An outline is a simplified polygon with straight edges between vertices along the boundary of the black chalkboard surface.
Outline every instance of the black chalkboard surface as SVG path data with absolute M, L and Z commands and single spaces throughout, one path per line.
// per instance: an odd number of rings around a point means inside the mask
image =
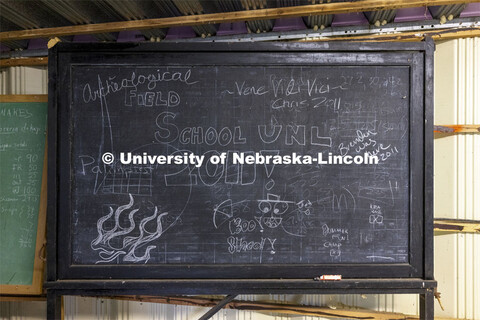
M 55 49 L 56 64 L 53 73 L 55 97 L 52 101 L 50 131 L 56 131 L 53 169 L 59 185 L 58 192 L 50 203 L 55 210 L 53 221 L 58 225 L 55 269 L 61 279 L 92 278 L 236 278 L 313 277 L 320 274 L 340 274 L 347 277 L 421 277 L 424 273 L 424 178 L 426 174 L 424 154 L 425 86 L 425 52 L 421 50 L 379 47 L 374 45 L 257 44 L 253 45 L 135 45 L 86 47 L 77 45 L 61 45 Z M 331 164 L 344 156 L 359 163 Z M 256 163 L 237 163 L 247 156 L 254 158 Z

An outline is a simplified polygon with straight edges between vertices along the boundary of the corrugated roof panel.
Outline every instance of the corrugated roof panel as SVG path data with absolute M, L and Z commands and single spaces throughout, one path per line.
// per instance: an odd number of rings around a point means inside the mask
M 388 23 L 390 23 L 394 21 L 396 14 L 396 10 L 382 10 L 378 11 L 364 12 L 364 14 L 368 20 L 370 24 L 373 24 L 377 26 L 384 25 Z
M 48 0 L 42 0 L 43 5 L 67 19 L 70 23 L 78 25 L 81 24 L 85 24 L 107 22 L 118 20 L 118 15 L 116 18 L 108 15 L 101 10 L 93 3 L 89 1 Z M 101 41 L 112 41 L 116 39 L 116 35 L 111 33 L 103 33 L 95 35 L 95 38 Z
M 42 5 L 42 2 L 34 1 L 22 1 L 2 0 L 1 15 L 23 29 L 43 28 L 72 25 L 69 21 L 54 11 L 49 10 Z
M 6 30 L 10 31 L 15 30 L 21 30 L 24 28 L 22 28 L 18 25 L 13 23 L 5 17 L 5 8 L 1 2 L 0 3 L 0 30 Z M 4 51 L 5 48 L 3 46 L 10 48 L 25 48 L 28 43 L 27 39 L 22 41 L 7 41 L 0 43 L 1 47 L 0 46 L 0 50 Z
M 33 29 L 59 26 L 68 25 L 72 25 L 60 15 L 53 11 L 49 11 L 42 6 L 41 3 L 32 1 L 24 1 L 0 0 L 1 31 L 7 31 Z M 3 41 L 4 45 L 14 49 L 25 49 L 28 45 L 28 40 L 16 41 Z
M 246 22 L 237 22 L 233 23 L 223 23 L 219 25 L 217 31 L 217 35 L 230 35 L 246 33 L 247 31 L 247 26 Z M 230 12 L 244 10 L 242 3 L 238 0 L 219 0 L 214 2 L 218 12 Z M 202 0 L 202 3 L 209 2 L 211 1 Z
M 305 5 L 307 1 L 303 0 L 277 0 L 276 2 L 277 7 L 285 7 L 296 6 Z
M 75 24 L 83 24 L 94 23 L 95 21 L 89 13 L 85 12 L 84 8 L 79 5 L 81 1 L 75 1 L 53 0 L 42 0 L 42 3 L 51 10 L 56 12 L 72 23 Z
M 433 18 L 440 19 L 440 22 L 443 23 L 447 21 L 447 20 L 451 20 L 460 16 L 461 12 L 465 9 L 466 5 L 467 4 L 458 4 L 456 5 L 432 6 L 428 8 Z
M 227 12 L 243 10 L 242 4 L 237 0 L 219 0 L 217 1 L 216 1 L 218 8 L 219 6 L 220 11 Z
M 66 26 L 84 24 L 160 18 L 234 11 L 296 6 L 336 2 L 343 2 L 348 0 L 169 0 L 37 0 L 33 1 L 23 0 L 0 0 L 0 31 L 7 31 Z M 394 21 L 399 22 L 432 19 L 430 13 L 442 23 L 459 16 L 466 4 L 445 6 L 435 6 L 427 8 L 411 8 L 363 13 L 359 12 L 346 14 L 305 16 L 303 20 L 308 27 L 315 30 L 331 26 L 358 26 L 367 23 L 366 17 L 372 24 L 381 25 Z M 302 21 L 291 19 L 277 20 L 269 19 L 235 23 L 223 26 L 222 34 L 238 34 L 244 32 L 243 24 L 248 27 L 248 31 L 256 33 L 272 31 L 275 27 L 277 31 L 303 29 Z M 203 36 L 216 35 L 219 24 L 206 24 L 198 26 L 189 27 L 189 36 L 193 29 L 197 35 Z M 167 29 L 152 29 L 139 31 L 145 36 L 153 40 L 165 37 Z M 99 41 L 110 41 L 117 40 L 117 33 L 94 35 Z M 16 41 L 6 43 L 13 48 L 25 48 L 27 41 Z M 473 10 L 469 15 L 473 15 L 480 10 L 478 6 L 472 7 L 479 3 L 473 3 L 469 5 Z M 120 41 L 127 41 L 131 35 L 127 34 Z M 139 41 L 138 32 L 132 39 Z M 176 37 L 185 37 L 188 33 L 182 33 Z M 69 36 L 61 39 L 69 39 Z
M 175 15 L 182 15 L 177 12 L 172 12 L 168 6 L 158 5 L 154 1 L 146 0 L 139 1 L 129 0 L 124 0 L 120 1 L 116 0 L 98 0 L 96 5 L 100 6 L 112 16 L 116 15 L 119 16 L 119 20 L 139 20 L 146 19 L 167 17 Z M 151 29 L 147 30 L 141 30 L 142 34 L 149 38 L 156 37 L 164 38 L 166 34 L 166 29 Z M 161 4 L 167 4 L 170 0 L 162 0 Z
M 183 15 L 197 15 L 207 13 L 211 13 L 218 12 L 218 8 L 214 4 L 212 1 L 208 1 L 190 0 L 187 1 L 183 0 L 172 0 L 175 5 L 178 9 Z M 206 24 L 204 25 L 194 26 L 192 27 L 195 31 L 196 34 L 203 37 L 215 35 L 218 28 L 218 24 Z M 202 6 L 205 5 L 206 7 Z
M 249 21 L 246 22 L 248 30 L 253 33 L 267 32 L 272 30 L 274 26 L 274 20 L 269 19 L 265 20 L 261 20 Z M 276 6 L 276 3 L 274 1 L 260 0 L 239 0 L 244 10 L 250 10 L 263 9 Z
M 315 30 L 319 29 L 323 29 L 331 26 L 334 16 L 335 15 L 314 15 L 310 16 L 302 17 L 307 27 L 312 28 Z M 302 0 L 302 5 L 307 5 L 327 3 L 336 2 L 342 2 L 346 0 Z
M 26 15 L 19 11 L 11 7 L 7 1 L 2 1 L 0 4 L 0 10 L 2 18 L 2 21 L 5 21 L 5 23 L 8 23 L 8 28 L 2 28 L 2 30 L 14 30 L 9 28 L 9 27 L 18 26 L 14 29 L 32 29 L 39 28 L 40 25 L 33 21 Z

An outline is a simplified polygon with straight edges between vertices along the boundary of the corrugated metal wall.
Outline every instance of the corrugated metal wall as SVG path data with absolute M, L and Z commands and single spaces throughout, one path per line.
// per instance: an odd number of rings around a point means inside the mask
M 435 57 L 435 124 L 480 124 L 480 38 L 447 41 L 437 45 Z M 480 136 L 476 134 L 435 138 L 435 217 L 441 217 L 480 220 Z M 446 310 L 442 312 L 436 303 L 436 315 L 464 319 L 480 319 L 480 236 L 468 234 L 435 234 L 435 276 L 439 283 L 439 290 L 442 294 L 442 302 Z M 186 320 L 196 319 L 205 312 L 206 308 L 188 307 L 76 297 L 66 297 L 65 302 L 65 315 L 67 320 L 100 319 L 165 319 Z M 273 296 L 242 296 L 247 300 L 273 300 L 339 308 L 343 305 L 364 307 L 384 311 L 402 312 L 412 314 L 418 310 L 418 299 L 416 295 L 359 295 L 305 296 L 297 295 Z M 45 94 L 47 90 L 46 68 L 16 67 L 0 70 L 0 94 Z M 45 314 L 45 304 L 41 302 L 17 302 L 13 303 L 0 303 L 0 317 L 10 319 L 41 319 Z M 219 320 L 281 320 L 290 318 L 246 311 L 223 310 L 213 318 Z M 306 320 L 321 319 L 314 317 L 295 317 Z
M 466 134 L 447 137 L 436 137 L 435 145 L 435 217 L 480 220 L 480 134 Z M 438 44 L 435 60 L 435 124 L 480 124 L 480 37 L 479 38 L 451 41 Z M 470 319 L 480 319 L 480 234 L 436 234 L 435 239 L 435 274 L 446 310 L 442 312 L 437 308 L 438 315 Z
M 47 86 L 47 67 L 11 67 L 9 68 L 4 68 L 0 69 L 0 94 L 47 94 L 48 89 Z

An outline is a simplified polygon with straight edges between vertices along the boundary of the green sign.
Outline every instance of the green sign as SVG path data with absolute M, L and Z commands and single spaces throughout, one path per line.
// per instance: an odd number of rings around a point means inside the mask
M 40 196 L 45 148 L 47 117 L 47 103 L 20 103 L 0 103 L 0 284 L 9 285 L 31 285 L 32 281 L 34 264 Z

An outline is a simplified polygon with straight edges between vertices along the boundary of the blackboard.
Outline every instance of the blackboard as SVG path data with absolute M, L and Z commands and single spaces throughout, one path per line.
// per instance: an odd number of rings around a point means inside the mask
M 43 278 L 43 262 L 40 257 L 45 236 L 46 180 L 43 176 L 46 165 L 44 159 L 46 154 L 47 100 L 46 96 L 0 96 L 0 229 L 0 291 L 4 294 L 41 294 Z
M 341 274 L 348 277 L 417 277 L 422 275 L 424 164 L 423 154 L 424 98 L 424 53 L 417 50 L 395 50 L 375 51 L 375 46 L 340 50 L 310 45 L 263 45 L 259 46 L 226 45 L 111 47 L 98 47 L 93 51 L 80 46 L 60 46 L 54 76 L 56 101 L 51 110 L 56 119 L 51 128 L 56 130 L 59 144 L 55 154 L 60 188 L 57 198 L 58 258 L 69 263 L 56 264 L 61 278 L 99 278 L 103 277 L 148 278 L 190 278 L 309 277 L 319 273 Z M 202 164 L 126 163 L 129 153 L 146 162 L 149 156 L 205 156 Z M 289 156 L 300 161 L 309 155 L 313 163 L 234 164 L 234 158 L 255 154 L 259 157 Z M 329 156 L 358 156 L 365 161 L 374 154 L 379 163 L 361 164 L 325 164 Z M 209 159 L 224 154 L 226 164 L 212 164 Z

